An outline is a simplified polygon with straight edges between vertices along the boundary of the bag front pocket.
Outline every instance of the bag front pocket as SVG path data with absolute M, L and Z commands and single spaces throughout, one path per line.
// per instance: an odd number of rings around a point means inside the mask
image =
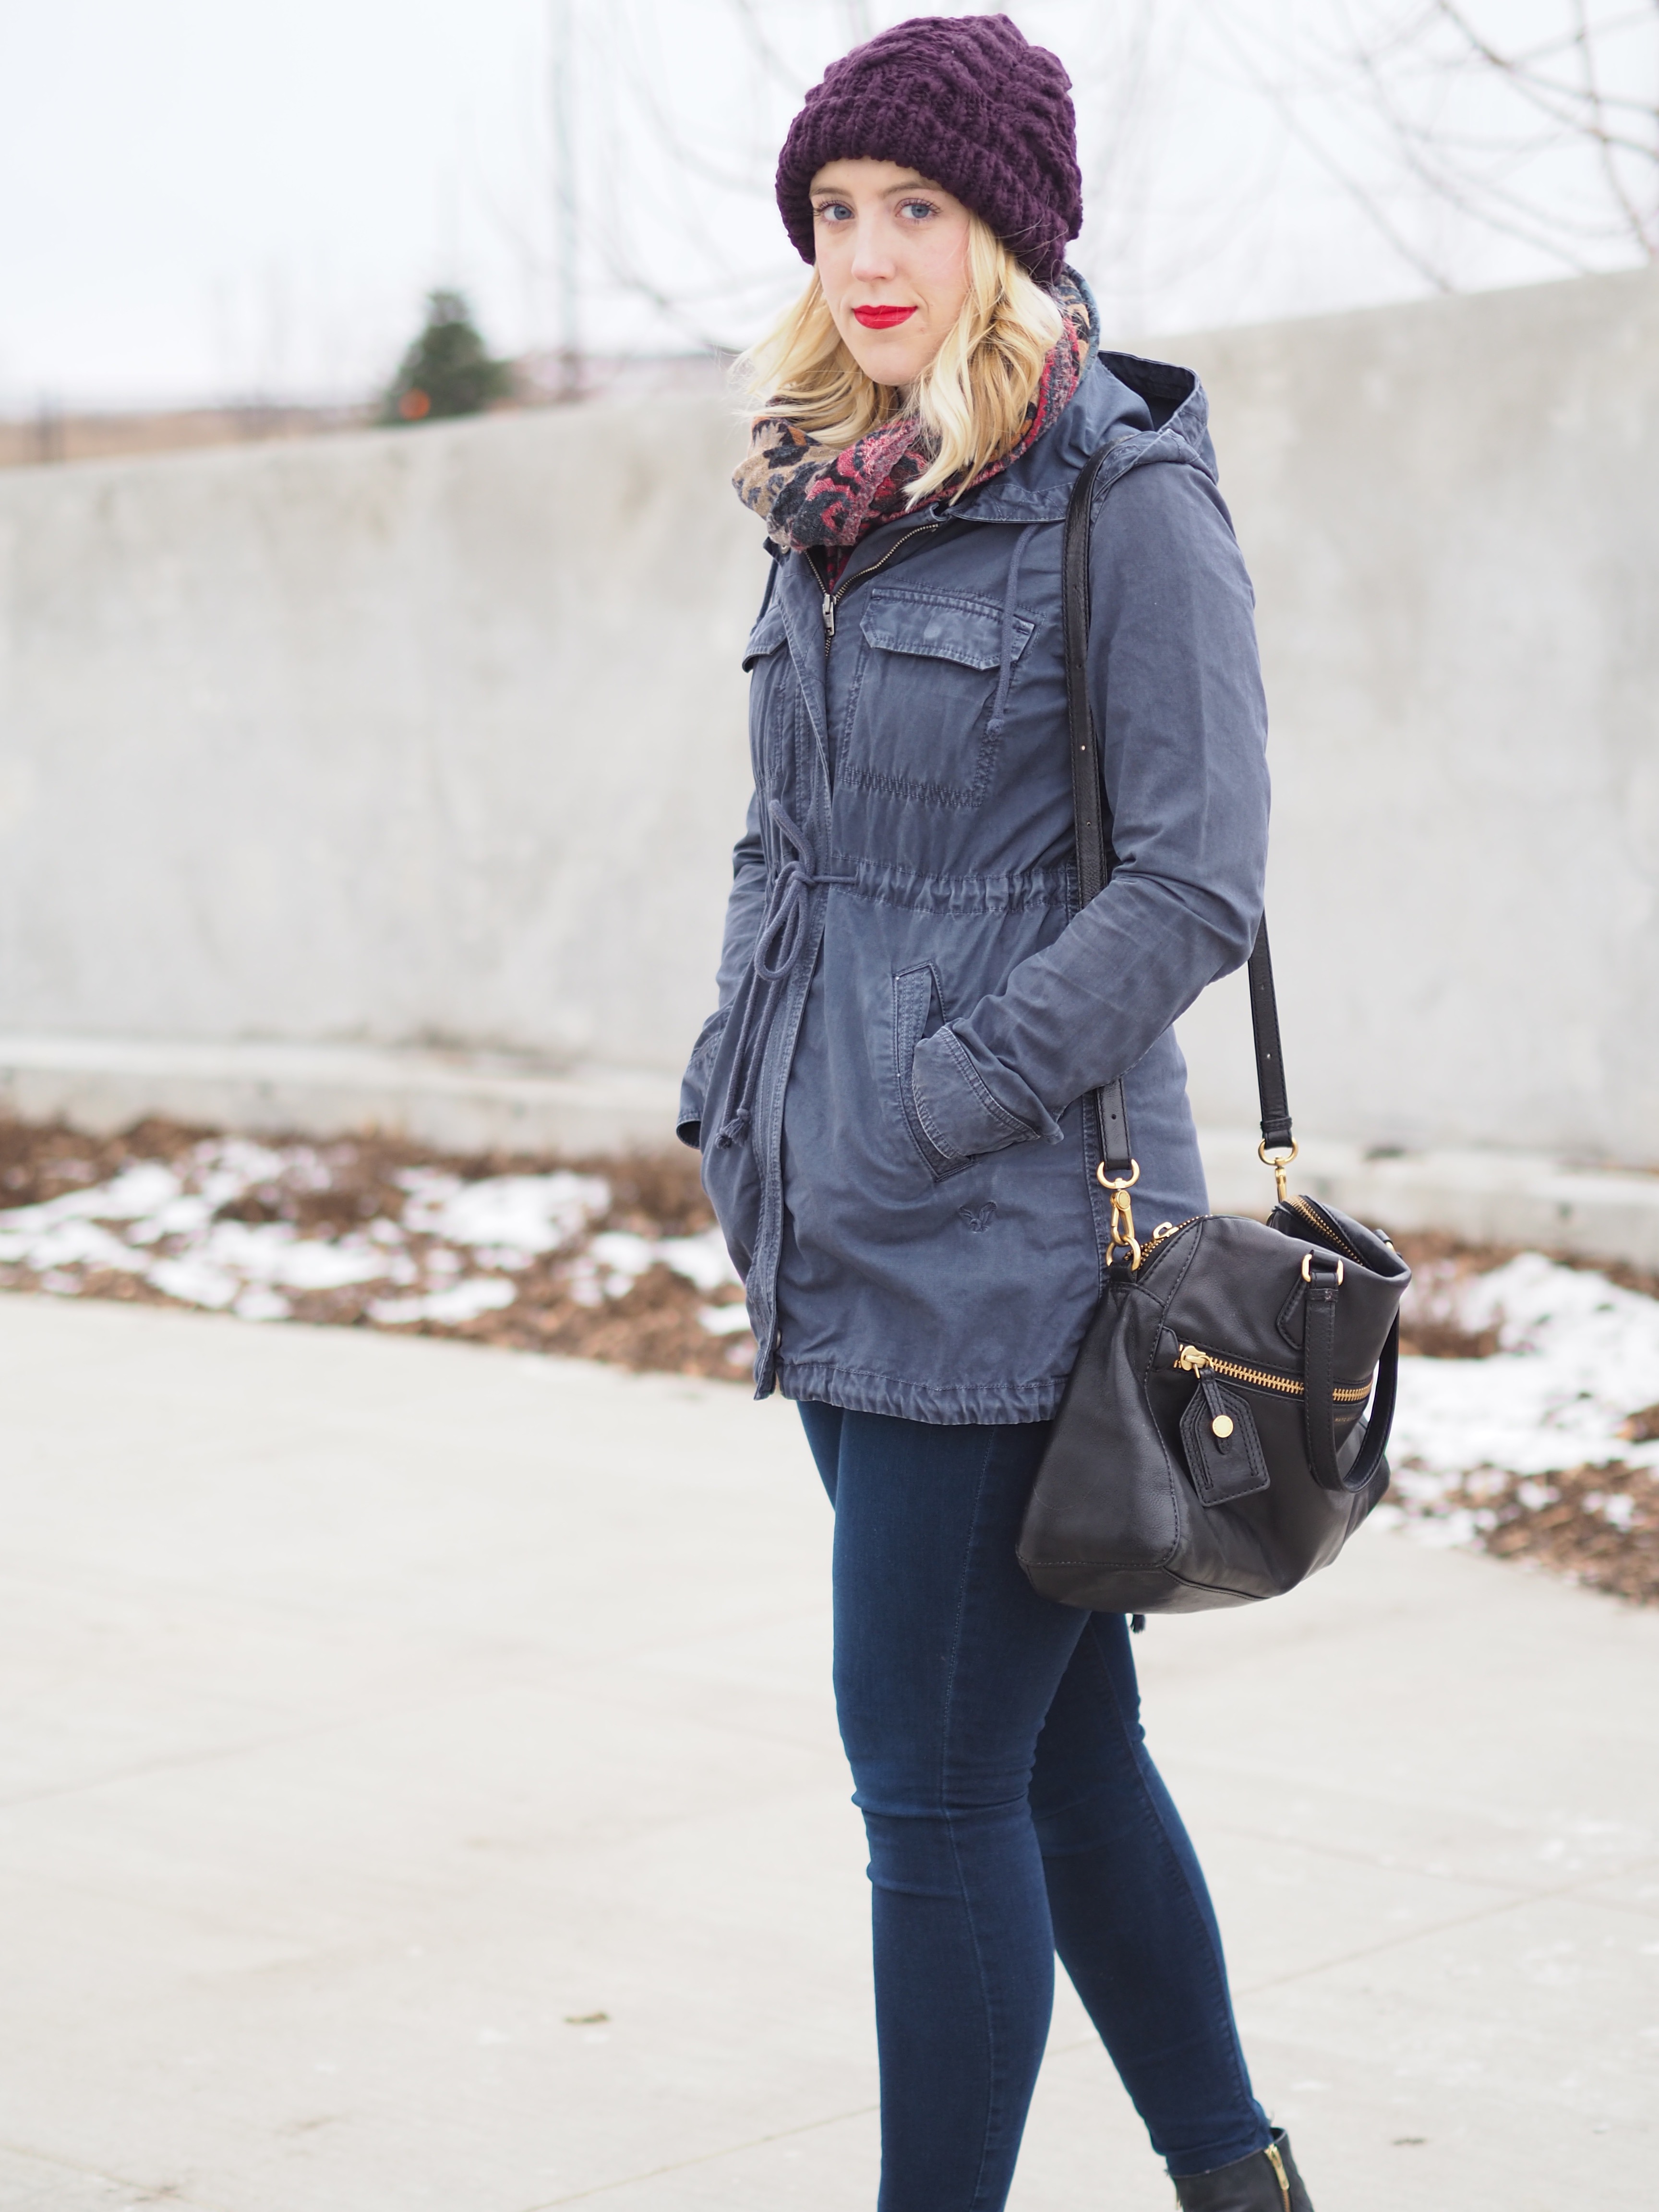
M 1270 1477 L 1250 1407 L 1240 1394 L 1223 1389 L 1211 1373 L 1201 1373 L 1181 1422 L 1181 1436 L 1188 1466 L 1200 1502 L 1207 1507 L 1231 1502 L 1269 1487 Z
M 1297 1460 L 1304 1454 L 1304 1410 L 1307 1389 L 1303 1378 L 1267 1366 L 1237 1360 L 1182 1341 L 1170 1364 L 1174 1370 L 1192 1378 L 1194 1386 L 1179 1421 L 1182 1448 L 1198 1495 L 1206 1505 L 1230 1502 L 1269 1486 L 1268 1458 Z M 1370 1397 L 1375 1377 L 1362 1383 L 1340 1385 L 1332 1393 L 1338 1443 L 1347 1438 Z

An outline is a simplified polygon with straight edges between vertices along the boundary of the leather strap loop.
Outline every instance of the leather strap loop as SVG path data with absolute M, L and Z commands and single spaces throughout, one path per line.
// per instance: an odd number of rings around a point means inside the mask
M 1304 1416 L 1310 1462 L 1316 1481 L 1328 1491 L 1345 1488 L 1338 1466 L 1335 1426 L 1335 1328 L 1342 1276 L 1340 1262 L 1322 1255 L 1315 1255 L 1308 1269 L 1309 1279 L 1304 1298 Z
M 1378 1361 L 1376 1386 L 1366 1420 L 1366 1438 L 1357 1460 L 1344 1480 L 1345 1488 L 1356 1491 L 1366 1487 L 1382 1465 L 1392 1428 L 1397 1395 L 1400 1324 L 1397 1312 Z
M 1340 1280 L 1334 1273 L 1315 1272 L 1310 1278 L 1304 1310 L 1304 1416 L 1310 1464 L 1316 1480 L 1328 1491 L 1353 1494 L 1365 1490 L 1382 1465 L 1393 1422 L 1397 1388 L 1399 1323 L 1397 1315 L 1378 1360 L 1375 1390 L 1364 1425 L 1364 1441 L 1347 1473 L 1340 1472 L 1335 1428 L 1334 1340 Z

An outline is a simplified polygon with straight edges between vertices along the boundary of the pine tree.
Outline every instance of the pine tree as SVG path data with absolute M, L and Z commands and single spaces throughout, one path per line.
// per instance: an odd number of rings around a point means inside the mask
M 424 327 L 405 354 L 384 401 L 381 420 L 390 424 L 475 414 L 512 390 L 509 364 L 490 357 L 463 294 L 441 288 L 428 294 Z

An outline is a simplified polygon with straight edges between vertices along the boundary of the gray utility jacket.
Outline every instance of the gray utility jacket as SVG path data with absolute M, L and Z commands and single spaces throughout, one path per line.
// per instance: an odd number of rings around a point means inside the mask
M 749 1295 L 758 1391 L 941 1424 L 1033 1422 L 1053 1415 L 1102 1286 L 1109 1204 L 1095 1181 L 1094 1087 L 1125 1073 L 1139 1231 L 1205 1211 L 1205 1187 L 1172 1024 L 1209 982 L 1246 960 L 1261 910 L 1269 796 L 1252 591 L 1217 483 L 1202 392 L 1188 371 L 1111 354 L 1096 357 L 1060 418 L 1009 469 L 959 501 L 884 526 L 861 542 L 832 597 L 807 556 L 781 560 L 747 648 L 755 797 L 736 856 L 715 1013 L 701 1033 L 685 1078 L 678 1133 L 702 1152 L 703 1181 Z M 1089 680 L 1119 864 L 1103 893 L 1078 913 L 1060 599 L 1062 525 L 1073 479 L 1088 454 L 1110 442 L 1095 501 Z

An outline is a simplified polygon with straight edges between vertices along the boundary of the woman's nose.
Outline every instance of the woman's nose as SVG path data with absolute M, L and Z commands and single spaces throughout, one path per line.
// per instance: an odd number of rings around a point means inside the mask
M 889 245 L 878 227 L 860 223 L 851 264 L 851 273 L 855 281 L 873 282 L 890 277 L 895 272 L 895 265 Z

